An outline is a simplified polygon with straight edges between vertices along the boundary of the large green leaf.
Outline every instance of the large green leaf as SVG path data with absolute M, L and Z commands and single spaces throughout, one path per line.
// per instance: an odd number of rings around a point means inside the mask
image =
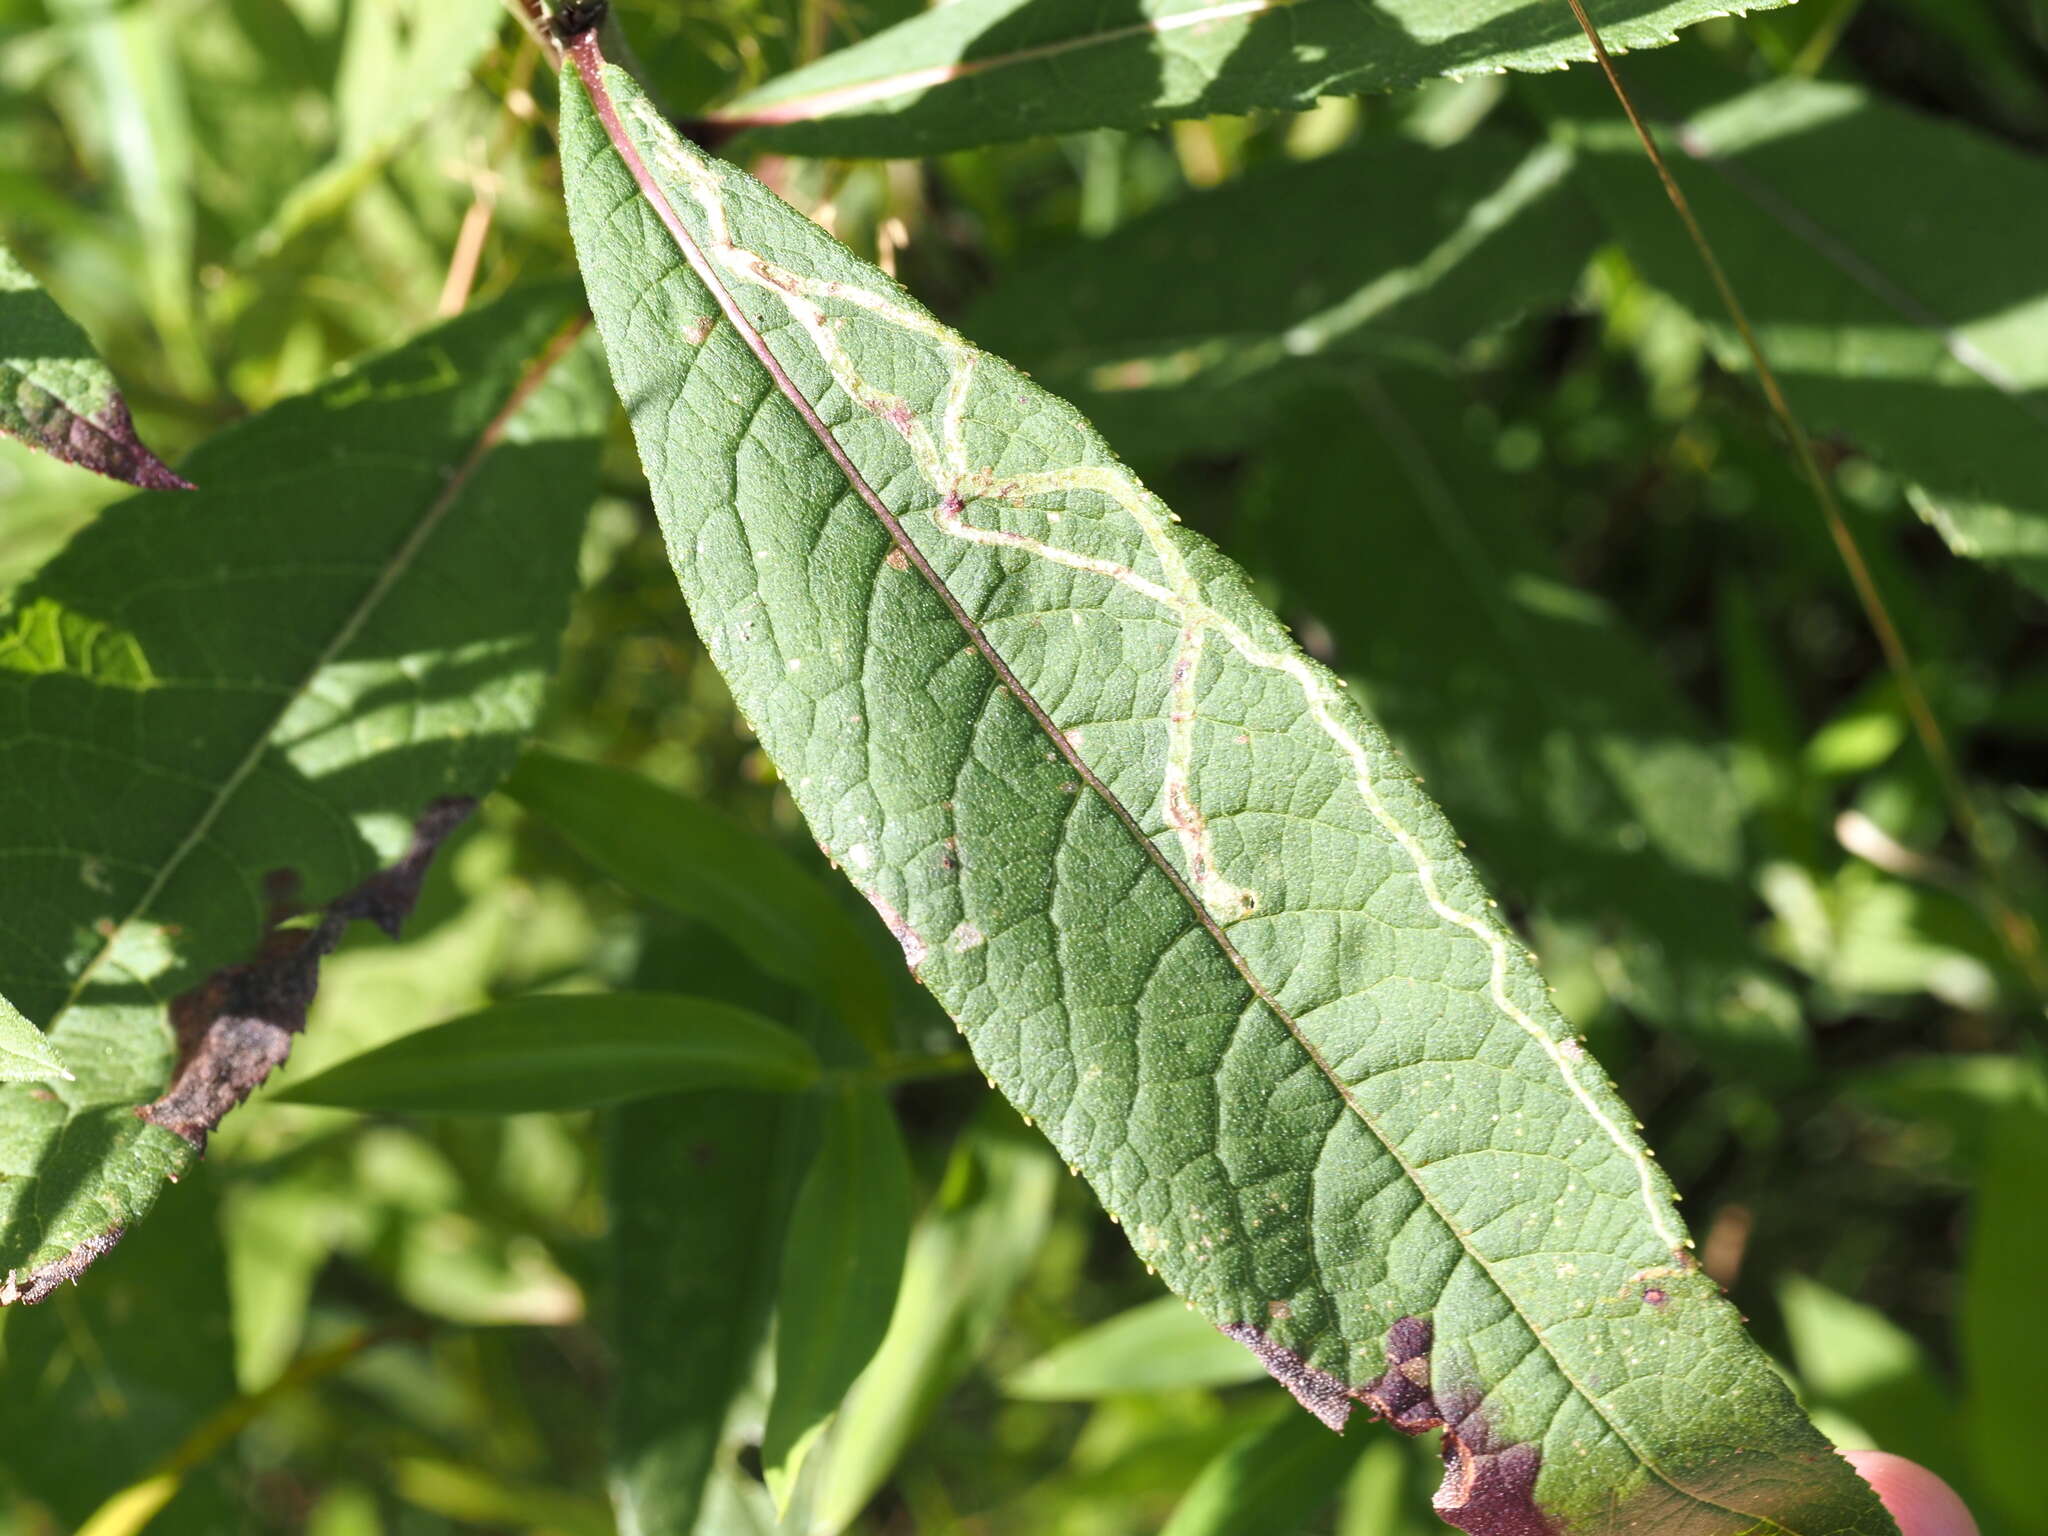
M 1794 1069 L 1806 1045 L 1794 1007 L 1776 1008 L 1746 930 L 1739 802 L 1726 763 L 1648 650 L 1595 596 L 1568 585 L 1520 506 L 1526 490 L 1494 466 L 1494 444 L 1473 432 L 1470 392 L 1438 376 L 1355 367 L 1351 391 L 1296 410 L 1293 426 L 1272 438 L 1247 497 L 1261 566 L 1330 635 L 1335 665 L 1364 684 L 1367 701 L 1450 809 L 1481 862 L 1549 933 L 1607 954 L 1617 1000 L 1685 1034 L 1727 1070 L 1767 1075 Z
M 1390 138 L 1303 163 L 1260 169 L 1222 188 L 1181 198 L 1099 240 L 1080 241 L 995 285 L 967 316 L 967 331 L 1079 406 L 1125 453 L 1214 453 L 1255 440 L 1288 415 L 1302 384 L 1338 375 L 1361 358 L 1448 359 L 1486 329 L 1569 296 L 1599 233 L 1563 150 L 1484 132 L 1446 149 Z
M 9 903 L 0 937 L 0 989 L 48 1027 L 76 1081 L 0 1088 L 0 1297 L 34 1299 L 116 1239 L 195 1152 L 192 1142 L 284 1052 L 309 995 L 318 954 L 350 914 L 397 922 L 437 841 L 506 769 L 536 714 L 570 589 L 602 415 L 587 348 L 567 349 L 574 294 L 552 286 L 479 311 L 223 434 L 191 456 L 197 494 L 147 493 L 109 509 L 19 593 L 0 630 L 0 861 L 10 888 L 37 898 Z M 327 903 L 347 892 L 350 899 L 318 929 L 265 929 L 282 911 Z M 180 1058 L 165 1006 L 179 995 L 185 1069 L 152 1118 L 134 1112 L 162 1095 Z
M 1456 1471 L 1438 1495 L 1445 1517 L 1477 1533 L 1634 1526 L 1674 1536 L 1892 1531 L 1876 1500 L 1807 1423 L 1690 1252 L 1669 1188 L 1617 1095 L 1551 1005 L 1523 946 L 1495 915 L 1451 831 L 1376 727 L 1253 599 L 1241 572 L 1142 489 L 1072 409 L 970 345 L 754 181 L 688 146 L 586 36 L 564 93 L 564 171 L 579 258 L 695 623 L 822 845 L 875 906 L 919 976 L 960 1022 L 982 1067 L 1091 1183 L 1145 1260 L 1334 1426 L 1362 1400 L 1409 1430 L 1446 1426 Z
M 0 430 L 60 459 L 146 489 L 189 488 L 138 439 L 120 389 L 81 328 L 67 316 L 5 247 L 0 243 Z
M 807 1087 L 818 1077 L 817 1059 L 800 1038 L 752 1011 L 704 998 L 658 993 L 546 994 L 515 999 L 395 1039 L 292 1086 L 277 1097 L 285 1101 L 355 1109 L 431 1114 L 501 1114 L 593 1108 L 649 1096 L 713 1088 L 789 1092 Z
M 2048 165 L 1970 129 L 1880 101 L 1852 85 L 1786 80 L 1731 97 L 1728 77 L 1676 56 L 1638 65 L 1627 76 L 1652 120 L 1794 406 L 1811 429 L 1843 436 L 1909 481 L 1913 503 L 1958 553 L 2001 565 L 2036 591 L 2048 594 L 2048 285 L 2039 276 Z M 1611 96 L 1560 92 L 1561 127 L 1580 148 L 1589 187 L 1645 273 L 1700 315 L 1728 367 L 1748 366 L 1702 266 L 1626 124 L 1615 123 Z
M 1557 68 L 1591 54 L 1567 5 L 1507 0 L 1122 0 L 1112 7 L 1086 0 L 955 0 L 749 92 L 713 118 L 717 124 L 754 129 L 751 142 L 792 152 L 837 155 L 921 155 L 1007 139 L 1099 127 L 1139 127 L 1166 119 L 1311 105 L 1317 98 L 1401 89 L 1435 77 Z M 1610 50 L 1657 46 L 1672 40 L 1676 29 L 1728 12 L 1722 0 L 1589 0 Z M 1749 9 L 1769 9 L 1782 0 L 1760 0 Z

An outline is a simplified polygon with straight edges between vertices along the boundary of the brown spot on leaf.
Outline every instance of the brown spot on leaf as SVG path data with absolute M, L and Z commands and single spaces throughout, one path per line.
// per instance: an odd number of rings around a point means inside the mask
M 94 1235 L 59 1259 L 19 1278 L 10 1270 L 0 1283 L 0 1305 L 33 1305 L 45 1299 L 61 1285 L 68 1281 L 75 1284 L 78 1277 L 99 1257 L 116 1245 L 124 1234 L 124 1227 L 115 1226 L 106 1232 Z
M 317 991 L 320 963 L 338 944 L 349 923 L 359 918 L 371 921 L 395 939 L 414 904 L 437 849 L 474 808 L 473 798 L 452 797 L 437 801 L 418 818 L 407 853 L 331 903 L 314 928 L 276 927 L 290 914 L 291 877 L 274 874 L 268 883 L 273 925 L 252 962 L 221 969 L 171 1003 L 171 1015 L 179 1046 L 179 1064 L 169 1089 L 158 1100 L 135 1111 L 142 1118 L 176 1134 L 203 1153 L 208 1133 L 286 1059 Z
M 1353 1389 L 1248 1324 L 1222 1324 L 1220 1331 L 1246 1345 L 1302 1405 L 1333 1430 L 1342 1431 L 1357 1399 L 1378 1416 L 1409 1435 L 1441 1429 L 1445 1477 L 1433 1499 L 1433 1508 L 1446 1523 L 1473 1536 L 1558 1536 L 1534 1501 L 1534 1486 L 1541 1463 L 1541 1450 L 1531 1443 L 1503 1441 L 1483 1415 L 1481 1393 L 1445 1390 L 1434 1383 L 1431 1359 L 1435 1331 L 1429 1319 L 1412 1315 L 1395 1321 L 1383 1342 L 1387 1369 L 1370 1383 Z
M 1273 1376 L 1307 1410 L 1334 1431 L 1342 1431 L 1353 1409 L 1353 1394 L 1336 1376 L 1310 1366 L 1305 1360 L 1249 1324 L 1221 1324 L 1218 1329 L 1250 1350 Z

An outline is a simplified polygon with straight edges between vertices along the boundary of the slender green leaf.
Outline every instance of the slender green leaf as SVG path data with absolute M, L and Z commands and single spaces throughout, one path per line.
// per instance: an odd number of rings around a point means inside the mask
M 798 1037 L 755 1013 L 710 1000 L 662 993 L 547 994 L 512 1000 L 399 1038 L 287 1088 L 278 1097 L 283 1101 L 354 1109 L 429 1114 L 506 1114 L 591 1108 L 654 1095 L 713 1088 L 795 1092 L 816 1081 L 817 1059 Z
M 478 311 L 219 436 L 191 457 L 199 493 L 135 498 L 109 509 L 21 591 L 0 623 L 0 856 L 11 888 L 39 894 L 9 906 L 0 939 L 0 990 L 49 1027 L 77 1082 L 0 1089 L 0 1296 L 33 1298 L 80 1269 L 144 1212 L 212 1124 L 284 1054 L 311 990 L 313 964 L 350 914 L 398 922 L 438 841 L 507 768 L 536 715 L 570 587 L 603 415 L 586 348 L 567 348 L 573 295 L 550 287 Z M 282 929 L 254 961 L 278 912 L 323 904 L 349 897 L 317 930 Z M 164 1008 L 179 995 L 189 1055 L 177 1094 L 164 1095 L 176 1064 Z
M 2048 1102 L 2038 1098 L 2008 1108 L 1999 1115 L 1973 1212 L 1960 1330 L 1968 1388 L 1967 1446 L 1984 1500 L 2018 1532 L 2037 1532 L 2043 1528 L 2032 1428 L 2038 1423 L 2041 1381 L 2048 1375 L 2048 1334 L 2037 1326 L 2041 1275 L 2048 1266 L 2048 1227 L 2040 1219 L 2041 1180 L 2048 1163 Z
M 59 1079 L 74 1080 L 46 1035 L 4 998 L 0 996 L 0 1081 L 45 1082 Z
M 813 878 L 770 841 L 752 833 L 700 802 L 661 787 L 636 774 L 535 751 L 522 758 L 504 789 L 570 841 L 606 873 L 651 900 L 713 926 L 762 972 L 803 989 L 832 1004 L 873 1050 L 887 1046 L 889 993 L 878 963 L 852 919 Z
M 761 1443 L 762 1464 L 779 1509 L 786 1507 L 801 1467 L 841 1400 L 873 1356 L 890 1326 L 912 1218 L 911 1177 L 907 1155 L 888 1098 L 873 1084 L 849 1073 L 829 1082 L 819 1144 L 796 1197 L 784 1250 L 775 1343 L 775 1390 Z
M 740 1435 L 757 1444 L 761 1417 L 750 1384 L 776 1300 L 786 1229 L 800 1174 L 817 1141 L 816 1097 L 722 1091 L 642 1099 L 605 1115 L 604 1177 L 611 1217 L 609 1304 L 602 1317 L 615 1371 L 610 1403 L 609 1485 L 621 1536 L 724 1535 L 753 1531 L 752 1508 L 766 1509 L 763 1531 L 773 1528 L 772 1503 L 737 1461 Z M 733 1005 L 773 1008 L 779 991 L 754 972 L 734 946 L 710 925 L 655 923 L 633 979 L 643 989 L 703 986 Z
M 64 461 L 146 489 L 186 489 L 190 488 L 138 439 L 125 402 L 112 375 L 80 327 L 66 315 L 5 247 L 0 243 L 0 430 Z
M 610 1117 L 606 1171 L 612 1226 L 612 1301 L 606 1324 L 619 1376 L 612 1398 L 611 1493 L 622 1536 L 668 1536 L 693 1530 L 719 1453 L 732 1400 L 744 1382 L 772 1310 L 789 1204 L 775 1177 L 798 1106 L 775 1095 L 723 1092 L 654 1097 L 624 1107 Z
M 1364 685 L 1366 700 L 1452 814 L 1482 864 L 1551 932 L 1608 952 L 1617 1000 L 1684 1033 L 1727 1070 L 1782 1076 L 1799 1064 L 1805 1044 L 1795 1004 L 1779 1007 L 1748 940 L 1739 805 L 1726 763 L 1650 652 L 1595 596 L 1570 586 L 1527 523 L 1524 488 L 1496 468 L 1494 443 L 1473 429 L 1472 397 L 1454 383 L 1406 370 L 1377 374 L 1357 368 L 1351 393 L 1297 409 L 1292 427 L 1273 438 L 1247 495 L 1260 562 L 1330 635 L 1334 664 Z
M 1360 1451 L 1361 1439 L 1324 1434 L 1315 1421 L 1290 1412 L 1254 1426 L 1206 1466 L 1175 1509 L 1161 1536 L 1287 1536 L 1304 1530 L 1318 1509 L 1336 1497 Z
M 695 623 L 820 841 L 886 920 L 914 970 L 956 1017 L 987 1072 L 1094 1186 L 1142 1256 L 1334 1426 L 1362 1399 L 1411 1430 L 1447 1424 L 1465 1472 L 1445 1494 L 1445 1515 L 1473 1530 L 1633 1521 L 1671 1536 L 1891 1531 L 1877 1500 L 1811 1429 L 1691 1254 L 1665 1179 L 1632 1130 L 1628 1110 L 1551 1006 L 1523 945 L 1501 924 L 1447 825 L 1373 724 L 1253 599 L 1241 572 L 1143 490 L 1072 409 L 966 342 L 750 178 L 686 145 L 586 34 L 564 92 L 564 170 L 579 257 Z
M 1060 1171 L 1041 1144 L 1026 1142 L 1008 1108 L 997 1102 L 956 1146 L 942 1187 L 911 1235 L 887 1335 L 839 1410 L 804 1479 L 809 1495 L 802 1528 L 808 1536 L 835 1536 L 858 1519 L 948 1392 L 980 1357 L 1014 1292 L 1038 1257 L 1049 1224 Z
M 1568 6 L 1511 0 L 1370 0 L 1123 0 L 1114 7 L 1074 0 L 955 0 L 749 92 L 713 118 L 722 125 L 754 128 L 754 142 L 781 150 L 834 155 L 919 155 L 1008 139 L 1100 127 L 1140 127 L 1163 120 L 1271 108 L 1304 109 L 1320 97 L 1398 90 L 1438 77 L 1555 68 L 1591 55 Z M 1671 41 L 1677 29 L 1728 12 L 1720 0 L 1590 0 L 1611 51 L 1656 46 Z M 1779 0 L 1759 0 L 1750 9 L 1770 9 Z
M 997 284 L 967 317 L 968 332 L 1077 405 L 1125 452 L 1210 454 L 1255 440 L 1286 419 L 1302 386 L 1337 374 L 1361 356 L 1446 360 L 1483 331 L 1568 296 L 1593 250 L 1597 227 L 1563 150 L 1485 132 L 1443 150 L 1406 140 L 1379 141 L 1300 164 L 1261 169 L 1223 188 L 1179 199 L 1099 240 L 1079 242 Z
M 1728 97 L 1726 79 L 1676 56 L 1632 69 L 1631 85 L 1662 127 L 1661 138 L 1795 408 L 1812 430 L 1841 434 L 1909 481 L 1914 504 L 1956 552 L 2001 566 L 2038 592 L 2048 593 L 2048 285 L 2039 277 L 2048 166 L 1961 125 L 1888 104 L 1851 85 L 1787 80 Z M 1747 366 L 1705 273 L 1625 123 L 1615 124 L 1611 98 L 1561 91 L 1543 99 L 1570 115 L 1561 128 L 1580 148 L 1589 186 L 1643 271 L 1701 317 L 1727 367 Z
M 1086 1401 L 1124 1393 L 1230 1385 L 1258 1379 L 1266 1373 L 1259 1361 L 1172 1295 L 1144 1303 L 1071 1337 L 1009 1376 L 1003 1386 L 1012 1397 L 1053 1401 Z

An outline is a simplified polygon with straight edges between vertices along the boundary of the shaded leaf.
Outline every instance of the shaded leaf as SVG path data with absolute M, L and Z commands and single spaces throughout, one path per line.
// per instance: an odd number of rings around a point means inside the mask
M 1595 596 L 1569 585 L 1521 512 L 1526 490 L 1494 467 L 1493 443 L 1473 431 L 1472 397 L 1458 385 L 1420 372 L 1359 370 L 1350 396 L 1330 396 L 1271 441 L 1246 495 L 1261 563 L 1330 635 L 1334 664 L 1353 678 L 1509 895 L 1533 907 L 1546 929 L 1610 951 L 1618 1000 L 1684 1033 L 1725 1069 L 1768 1076 L 1794 1070 L 1807 1044 L 1794 1003 L 1776 1009 L 1747 934 L 1750 899 L 1742 878 L 1740 808 L 1726 761 L 1645 645 Z
M 1514 0 L 1466 0 L 1449 10 L 1437 0 L 1373 0 L 1368 6 L 1326 0 L 1121 0 L 1113 7 L 1076 0 L 956 0 L 768 83 L 713 116 L 717 125 L 753 128 L 752 143 L 792 152 L 840 155 L 920 155 L 1008 139 L 1101 127 L 1140 127 L 1167 119 L 1310 106 L 1319 97 L 1397 90 L 1437 77 L 1552 68 L 1591 56 L 1569 8 Z M 1728 12 L 1717 0 L 1592 0 L 1590 6 L 1611 51 L 1670 42 L 1677 28 Z
M 2028 211 L 2048 206 L 2048 166 L 1969 128 L 1884 102 L 1851 85 L 1787 79 L 1731 96 L 1725 78 L 1677 56 L 1636 65 L 1627 78 L 1652 120 L 1793 404 L 1809 429 L 1843 436 L 1909 481 L 1913 503 L 1956 552 L 2001 566 L 2038 592 L 2048 593 L 2048 288 L 2038 278 L 2042 228 Z M 1535 100 L 1569 116 L 1561 128 L 1581 150 L 1588 186 L 1646 275 L 1705 322 L 1725 367 L 1748 366 L 1702 266 L 1610 96 L 1562 91 Z
M 714 1001 L 664 993 L 547 994 L 502 1002 L 473 1014 L 408 1034 L 287 1088 L 277 1096 L 287 1102 L 406 1113 L 495 1115 L 591 1108 L 648 1096 L 714 1088 L 795 1092 L 816 1081 L 817 1059 L 798 1037 L 756 1013 Z
M 1445 1426 L 1464 1473 L 1443 1495 L 1446 1517 L 1478 1532 L 1628 1520 L 1677 1536 L 1734 1536 L 1770 1519 L 1789 1532 L 1889 1532 L 1877 1500 L 1812 1430 L 1690 1253 L 1668 1189 L 1618 1097 L 1552 1008 L 1522 945 L 1499 922 L 1447 825 L 1372 723 L 1252 598 L 1242 573 L 1145 493 L 1071 409 L 965 342 L 752 179 L 684 143 L 585 34 L 564 91 L 564 171 L 580 260 L 695 624 L 816 835 L 896 934 L 913 968 L 960 1022 L 983 1068 L 1091 1182 L 1141 1254 L 1334 1427 L 1362 1400 L 1410 1430 Z
M 1053 1401 L 1084 1401 L 1125 1393 L 1230 1385 L 1258 1379 L 1266 1373 L 1257 1359 L 1188 1308 L 1179 1298 L 1168 1296 L 1140 1305 L 1070 1337 L 1007 1377 L 1003 1388 L 1012 1397 Z
M 727 1092 L 656 1097 L 623 1107 L 611 1118 L 607 1149 L 607 1193 L 612 1216 L 613 1296 L 607 1327 L 619 1374 L 612 1399 L 611 1493 L 622 1536 L 662 1536 L 694 1529 L 721 1446 L 731 1402 L 745 1380 L 772 1310 L 788 1207 L 787 1192 L 777 1199 L 772 1176 L 786 1147 L 795 1106 L 772 1095 Z
M 44 1307 L 7 1314 L 6 1332 L 7 1391 L 0 1394 L 0 1432 L 12 1448 L 6 1467 L 9 1493 L 28 1494 L 55 1514 L 54 1529 L 76 1533 L 97 1509 L 145 1470 L 161 1466 L 215 1410 L 235 1396 L 214 1187 L 205 1173 L 188 1181 L 183 1197 L 137 1234 L 86 1286 L 65 1288 Z M 211 1467 L 190 1476 L 148 1527 L 167 1536 L 209 1536 L 240 1531 L 235 1490 Z
M 256 997 L 258 1019 L 312 984 L 309 972 L 250 966 L 270 931 L 272 963 L 303 929 L 269 930 L 281 913 L 358 892 L 366 915 L 396 917 L 375 872 L 405 868 L 427 808 L 487 789 L 508 766 L 536 714 L 571 585 L 602 415 L 586 349 L 569 351 L 573 295 L 553 287 L 511 296 L 222 434 L 191 457 L 200 492 L 112 506 L 18 593 L 0 631 L 0 855 L 12 886 L 40 896 L 9 908 L 0 950 L 0 989 L 48 1027 L 79 1079 L 56 1090 L 0 1089 L 0 1269 L 11 1273 L 10 1298 L 74 1273 L 140 1215 L 194 1151 L 186 1139 L 133 1113 L 162 1094 L 179 1056 L 164 1009 L 182 994 L 191 1052 L 212 1024 L 233 1024 L 236 988 L 271 975 L 291 981 L 285 997 Z M 216 1091 L 196 1076 L 183 1081 L 199 1100 Z
M 775 1389 L 760 1449 L 766 1479 L 779 1507 L 786 1506 L 796 1477 L 829 1418 L 884 1339 L 895 1303 L 912 1215 L 911 1171 L 892 1108 L 879 1087 L 845 1074 L 828 1083 L 818 1146 L 798 1191 L 784 1248 L 775 1342 Z
M 69 463 L 151 490 L 191 488 L 139 441 L 117 383 L 81 328 L 66 315 L 5 247 L 0 244 L 0 430 Z
M 1286 418 L 1303 385 L 1339 376 L 1359 358 L 1449 359 L 1474 337 L 1531 309 L 1566 299 L 1591 253 L 1599 229 L 1562 149 L 1483 132 L 1443 150 L 1403 139 L 1373 142 L 1304 163 L 1261 168 L 1221 188 L 1180 198 L 1099 240 L 1081 241 L 997 283 L 969 314 L 966 330 L 1077 405 L 1126 453 L 1216 452 L 1257 440 Z
M 606 873 L 637 893 L 714 927 L 763 973 L 796 986 L 833 1005 L 872 1049 L 887 1045 L 888 991 L 880 967 L 849 915 L 779 848 L 708 806 L 629 772 L 535 751 L 524 755 L 503 789 L 559 832 Z

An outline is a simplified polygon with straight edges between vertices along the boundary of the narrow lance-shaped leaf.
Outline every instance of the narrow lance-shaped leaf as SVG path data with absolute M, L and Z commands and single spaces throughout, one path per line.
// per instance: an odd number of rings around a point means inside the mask
M 585 34 L 564 91 L 564 171 L 580 260 L 695 623 L 816 834 L 897 936 L 912 967 L 960 1022 L 982 1067 L 1090 1182 L 1142 1256 L 1334 1428 L 1361 1402 L 1410 1431 L 1443 1426 L 1453 1469 L 1436 1499 L 1445 1518 L 1483 1536 L 1636 1528 L 1679 1536 L 1873 1536 L 1893 1529 L 1874 1496 L 1811 1428 L 1691 1253 L 1668 1186 L 1612 1088 L 1549 1002 L 1527 953 L 1494 913 L 1448 827 L 1376 728 L 1252 597 L 1241 572 L 1143 490 L 1072 409 L 966 342 L 754 181 L 685 144 Z
M 855 1524 L 947 1394 L 981 1355 L 1013 1293 L 1040 1254 L 1061 1174 L 1041 1143 L 1029 1141 L 1008 1108 L 993 1100 L 957 1144 L 940 1188 L 911 1236 L 887 1334 L 834 1417 L 828 1437 L 807 1467 L 798 1496 L 808 1536 L 833 1536 Z
M 714 1088 L 794 1092 L 817 1078 L 818 1060 L 800 1038 L 755 1012 L 720 1002 L 670 993 L 548 994 L 513 1000 L 397 1038 L 290 1087 L 278 1096 L 285 1101 L 347 1108 L 430 1114 L 507 1114 L 592 1108 L 659 1094 Z
M 578 848 L 607 874 L 641 895 L 712 926 L 762 972 L 805 990 L 829 1003 L 873 1051 L 888 1048 L 889 998 L 881 967 L 847 910 L 776 846 L 705 805 L 630 772 L 535 751 L 524 755 L 504 789 Z
M 574 293 L 558 286 L 511 296 L 222 434 L 192 456 L 197 494 L 133 499 L 109 509 L 20 591 L 0 624 L 0 864 L 9 888 L 38 895 L 9 905 L 0 935 L 0 990 L 49 1027 L 77 1081 L 0 1089 L 0 1301 L 37 1298 L 114 1241 L 190 1158 L 210 1127 L 286 1050 L 313 988 L 319 954 L 352 915 L 397 926 L 439 841 L 506 769 L 535 718 L 573 577 L 603 411 L 587 348 L 571 348 Z M 271 927 L 280 915 L 340 899 L 317 929 Z
M 1662 140 L 1793 404 L 1810 429 L 1841 435 L 1907 480 L 1911 501 L 1956 552 L 1997 566 L 2048 596 L 2048 287 L 2039 258 L 2048 229 L 2048 166 L 1965 126 L 1885 103 L 1850 85 L 1791 80 L 1728 96 L 1726 76 L 1676 55 L 1632 68 L 1627 79 L 1663 129 Z M 1581 153 L 1588 187 L 1647 276 L 1702 317 L 1726 365 L 1746 369 L 1747 356 L 1626 122 L 1616 125 L 1610 96 L 1566 89 L 1529 98 L 1552 104 Z
M 189 489 L 188 484 L 161 462 L 137 437 L 127 405 L 112 375 L 81 328 L 50 297 L 6 247 L 0 243 L 0 430 L 64 461 L 146 489 Z
M 1514 0 L 1370 0 L 1125 0 L 1111 7 L 1089 0 L 956 0 L 766 84 L 714 116 L 716 125 L 753 129 L 752 143 L 798 153 L 875 156 L 922 155 L 1015 138 L 1101 127 L 1140 127 L 1167 119 L 1312 105 L 1317 98 L 1403 89 L 1435 77 L 1556 68 L 1591 55 L 1568 5 Z M 1728 0 L 1589 0 L 1610 51 L 1672 42 L 1677 29 L 1730 12 Z M 1756 0 L 1742 9 L 1770 9 L 1787 0 Z

